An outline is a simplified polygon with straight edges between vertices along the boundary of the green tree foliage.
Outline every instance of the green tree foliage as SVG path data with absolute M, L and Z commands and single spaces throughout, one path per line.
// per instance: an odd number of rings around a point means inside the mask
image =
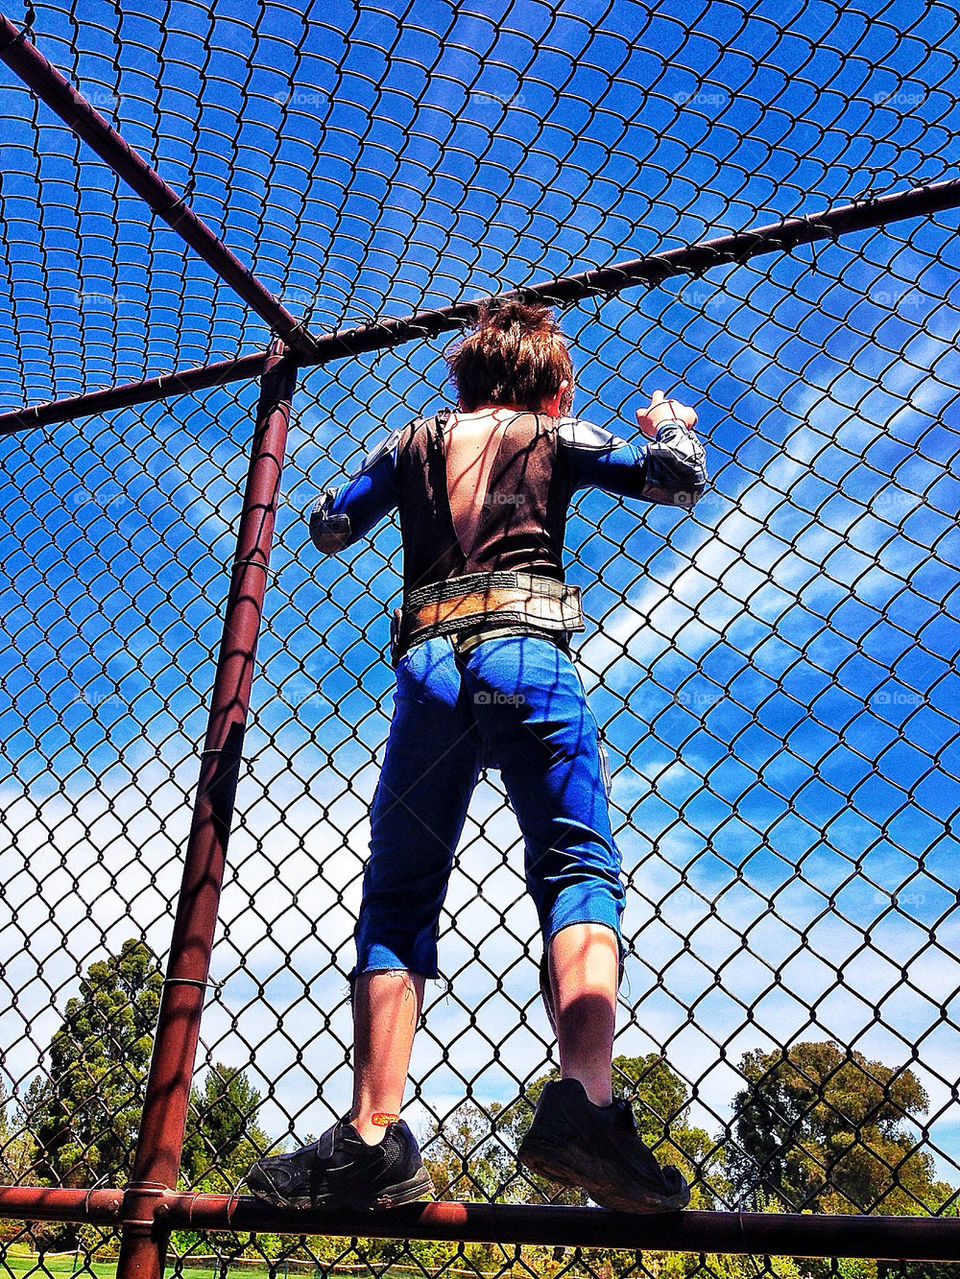
M 691 1208 L 708 1208 L 713 1206 L 713 1199 L 702 1180 L 711 1163 L 715 1162 L 714 1145 L 706 1131 L 689 1125 L 690 1097 L 684 1080 L 656 1053 L 635 1057 L 621 1055 L 613 1059 L 613 1090 L 615 1096 L 630 1101 L 640 1137 L 655 1154 L 661 1164 L 673 1164 L 681 1170 L 692 1186 Z M 526 1092 L 530 1101 L 535 1102 L 547 1080 L 558 1077 L 556 1070 L 541 1078 Z M 587 1200 L 580 1192 L 567 1190 L 554 1201 L 583 1203 Z M 532 1120 L 533 1110 L 529 1110 L 520 1117 L 518 1139 L 522 1137 Z M 560 1188 L 551 1186 L 552 1197 Z
M 0 1082 L 0 1185 L 14 1185 L 29 1184 L 35 1180 L 36 1144 L 2 1082 Z M 17 1239 L 24 1230 L 24 1222 L 12 1219 L 0 1219 L 0 1248 L 8 1241 Z
M 740 1067 L 750 1086 L 733 1099 L 737 1151 L 727 1162 L 735 1190 L 749 1201 L 757 1195 L 773 1195 L 789 1208 L 846 1213 L 922 1214 L 940 1209 L 950 1195 L 950 1187 L 934 1178 L 933 1159 L 917 1150 L 903 1123 L 924 1115 L 929 1101 L 915 1074 L 907 1068 L 894 1069 L 830 1042 L 806 1042 L 768 1053 L 756 1050 L 743 1056 Z
M 181 1162 L 180 1185 L 209 1193 L 233 1193 L 245 1178 L 250 1167 L 272 1144 L 256 1120 L 262 1097 L 241 1068 L 215 1063 L 208 1072 L 201 1088 L 192 1088 Z M 291 1242 L 283 1236 L 260 1232 L 247 1241 L 226 1233 L 216 1234 L 217 1245 L 240 1254 L 251 1248 L 254 1254 L 274 1258 L 284 1255 Z M 209 1251 L 210 1237 L 196 1231 L 174 1231 L 171 1242 L 174 1253 L 182 1255 Z
M 213 1193 L 231 1193 L 245 1176 L 252 1163 L 262 1155 L 271 1143 L 255 1118 L 262 1098 L 241 1068 L 217 1063 L 208 1071 L 201 1089 L 192 1089 L 182 1160 L 182 1175 L 192 1187 Z
M 502 1197 L 515 1172 L 515 1157 L 505 1142 L 497 1121 L 503 1110 L 496 1102 L 487 1110 L 468 1100 L 459 1104 L 451 1114 L 428 1133 L 424 1145 L 424 1157 L 439 1198 L 447 1200 L 494 1200 Z
M 0 1082 L 0 1185 L 28 1184 L 35 1179 L 35 1166 L 37 1155 L 37 1145 L 25 1122 L 23 1115 L 17 1111 L 3 1084 Z M 11 1109 L 15 1110 L 11 1118 Z
M 876 1279 L 960 1279 L 960 1264 L 953 1262 L 907 1261 L 890 1261 L 880 1260 L 875 1263 Z
M 77 995 L 68 1002 L 63 1022 L 50 1044 L 50 1074 L 33 1082 L 27 1101 L 27 1121 L 40 1146 L 38 1169 L 45 1182 L 70 1186 L 90 1186 L 103 1177 L 111 1184 L 123 1184 L 131 1169 L 162 982 L 155 956 L 141 939 L 125 941 L 119 954 L 92 964 Z
M 440 1198 L 522 1203 L 585 1204 L 588 1199 L 579 1191 L 533 1175 L 517 1165 L 515 1153 L 532 1120 L 534 1109 L 545 1084 L 559 1076 L 553 1069 L 526 1087 L 524 1097 L 506 1106 L 484 1109 L 469 1101 L 460 1104 L 445 1121 L 424 1136 L 424 1155 Z M 705 1131 L 689 1124 L 690 1097 L 684 1082 L 656 1053 L 640 1057 L 619 1056 L 613 1063 L 614 1092 L 632 1102 L 640 1135 L 663 1163 L 676 1163 L 693 1182 L 715 1163 L 714 1144 Z M 523 1261 L 530 1274 L 545 1275 L 586 1272 L 611 1278 L 622 1271 L 623 1253 L 614 1249 L 573 1250 L 525 1247 Z M 683 1255 L 651 1253 L 644 1256 L 645 1264 L 663 1279 L 683 1279 L 691 1268 Z M 481 1270 L 498 1269 L 505 1261 L 488 1245 L 465 1245 L 464 1259 Z M 714 1203 L 702 1184 L 694 1185 L 692 1207 L 710 1207 Z M 797 1270 L 787 1261 L 774 1274 L 782 1279 L 799 1279 Z M 446 1259 L 438 1253 L 420 1256 L 424 1264 L 442 1264 Z M 748 1279 L 732 1268 L 716 1271 L 725 1279 Z

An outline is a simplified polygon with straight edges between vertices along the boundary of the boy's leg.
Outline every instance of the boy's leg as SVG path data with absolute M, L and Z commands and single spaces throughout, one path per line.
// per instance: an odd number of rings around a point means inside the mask
M 415 1031 L 419 1020 L 426 977 L 436 977 L 438 921 L 455 852 L 479 769 L 479 740 L 450 641 L 438 637 L 415 647 L 399 664 L 394 716 L 371 812 L 370 857 L 365 871 L 363 897 L 356 931 L 357 967 L 353 982 L 354 1028 L 354 1095 L 351 1116 L 355 1128 L 369 1145 L 381 1141 L 385 1122 L 375 1123 L 375 1116 L 396 1115 L 400 1111 Z
M 485 642 L 472 653 L 464 676 L 470 690 L 487 694 L 476 706 L 477 723 L 492 763 L 498 767 L 524 836 L 527 885 L 536 906 L 549 952 L 556 951 L 565 1009 L 576 996 L 576 982 L 583 980 L 604 1004 L 616 993 L 618 965 L 610 976 L 610 945 L 619 961 L 619 922 L 624 902 L 619 854 L 612 837 L 607 796 L 600 759 L 597 727 L 573 663 L 551 642 L 527 636 Z M 573 926 L 590 924 L 596 927 L 560 941 L 560 934 Z
M 608 926 L 591 923 L 570 924 L 553 935 L 548 948 L 548 963 L 552 1000 L 552 1010 L 559 1047 L 562 1077 L 581 1081 L 589 1101 L 598 1106 L 606 1106 L 612 1103 L 611 1068 L 619 972 L 619 944 L 616 934 Z
M 408 1072 L 413 1040 L 421 1011 L 425 978 L 402 969 L 362 973 L 356 979 L 353 993 L 354 1015 L 354 1087 L 351 1120 L 360 1137 L 369 1145 L 381 1142 L 391 1118 L 399 1115 Z
M 436 978 L 438 924 L 456 848 L 479 771 L 480 745 L 471 708 L 450 641 L 436 637 L 414 647 L 398 664 L 394 714 L 370 814 L 370 851 L 364 873 L 362 897 L 355 934 L 357 961 L 352 979 L 369 972 L 400 971 Z
M 260 1160 L 247 1176 L 248 1187 L 258 1196 L 278 1205 L 304 1207 L 335 1203 L 357 1208 L 386 1208 L 430 1196 L 433 1188 L 413 1135 L 402 1120 L 374 1122 L 375 1115 L 394 1116 L 399 1112 L 426 976 L 437 977 L 437 927 L 451 865 L 479 767 L 479 742 L 449 641 L 431 639 L 413 649 L 398 667 L 395 711 L 371 814 L 371 842 L 356 933 L 357 965 L 351 976 L 354 1002 L 355 1053 L 354 1116 L 360 1122 L 340 1121 L 309 1147 Z
M 612 838 L 595 723 L 573 664 L 551 643 L 527 638 L 481 643 L 467 669 L 470 679 L 498 694 L 479 704 L 478 726 L 500 771 L 525 838 L 527 883 L 536 904 L 547 945 L 548 1009 L 560 1042 L 562 1080 L 544 1085 L 532 1124 L 517 1154 L 530 1169 L 564 1184 L 582 1187 L 602 1206 L 633 1212 L 682 1208 L 690 1199 L 685 1180 L 674 1167 L 661 1167 L 639 1137 L 629 1103 L 611 1100 L 612 1047 L 619 969 L 619 919 L 624 899 L 618 854 Z

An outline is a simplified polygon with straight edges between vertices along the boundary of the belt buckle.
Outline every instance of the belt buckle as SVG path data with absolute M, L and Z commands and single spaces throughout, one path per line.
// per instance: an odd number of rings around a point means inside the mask
M 560 601 L 561 614 L 565 628 L 569 631 L 576 632 L 585 630 L 582 607 L 581 590 L 579 586 L 564 584 L 563 591 Z

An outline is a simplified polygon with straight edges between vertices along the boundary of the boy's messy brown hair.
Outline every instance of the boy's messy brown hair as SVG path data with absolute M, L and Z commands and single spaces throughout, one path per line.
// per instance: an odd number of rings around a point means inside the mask
M 551 309 L 541 303 L 525 303 L 516 299 L 494 300 L 481 305 L 475 328 L 448 352 L 447 362 L 463 411 L 470 412 L 485 404 L 515 405 L 533 412 L 541 412 L 543 400 L 556 394 L 565 379 L 569 384 L 560 407 L 562 414 L 570 413 L 573 401 L 574 377 L 572 362 L 566 343 Z

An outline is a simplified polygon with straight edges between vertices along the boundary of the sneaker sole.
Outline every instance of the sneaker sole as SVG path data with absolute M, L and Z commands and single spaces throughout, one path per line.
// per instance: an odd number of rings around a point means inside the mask
M 259 1201 L 267 1203 L 275 1207 L 301 1211 L 310 1210 L 315 1208 L 320 1210 L 337 1206 L 334 1200 L 328 1195 L 321 1196 L 315 1202 L 309 1197 L 286 1198 L 276 1193 L 265 1190 L 255 1190 L 251 1188 L 252 1195 Z
M 266 1190 L 253 1190 L 252 1194 L 257 1199 L 276 1207 L 304 1211 L 315 1209 L 322 1210 L 347 1207 L 357 1210 L 385 1210 L 422 1199 L 432 1200 L 436 1193 L 430 1174 L 422 1168 L 419 1173 L 409 1180 L 387 1188 L 379 1193 L 374 1201 L 354 1201 L 338 1200 L 328 1194 L 313 1201 L 308 1197 L 287 1198 Z
M 635 1185 L 633 1189 L 611 1180 L 609 1170 L 598 1160 L 586 1160 L 579 1164 L 570 1159 L 570 1150 L 543 1144 L 534 1145 L 523 1143 L 518 1153 L 519 1160 L 533 1172 L 565 1185 L 585 1190 L 595 1202 L 605 1208 L 630 1213 L 644 1213 L 682 1210 L 690 1201 L 689 1187 L 676 1194 L 668 1195 Z
M 426 1168 L 422 1167 L 413 1177 L 380 1191 L 373 1201 L 353 1202 L 341 1200 L 340 1206 L 362 1210 L 371 1210 L 375 1211 L 386 1210 L 420 1200 L 432 1200 L 435 1196 L 435 1189 L 430 1175 Z

